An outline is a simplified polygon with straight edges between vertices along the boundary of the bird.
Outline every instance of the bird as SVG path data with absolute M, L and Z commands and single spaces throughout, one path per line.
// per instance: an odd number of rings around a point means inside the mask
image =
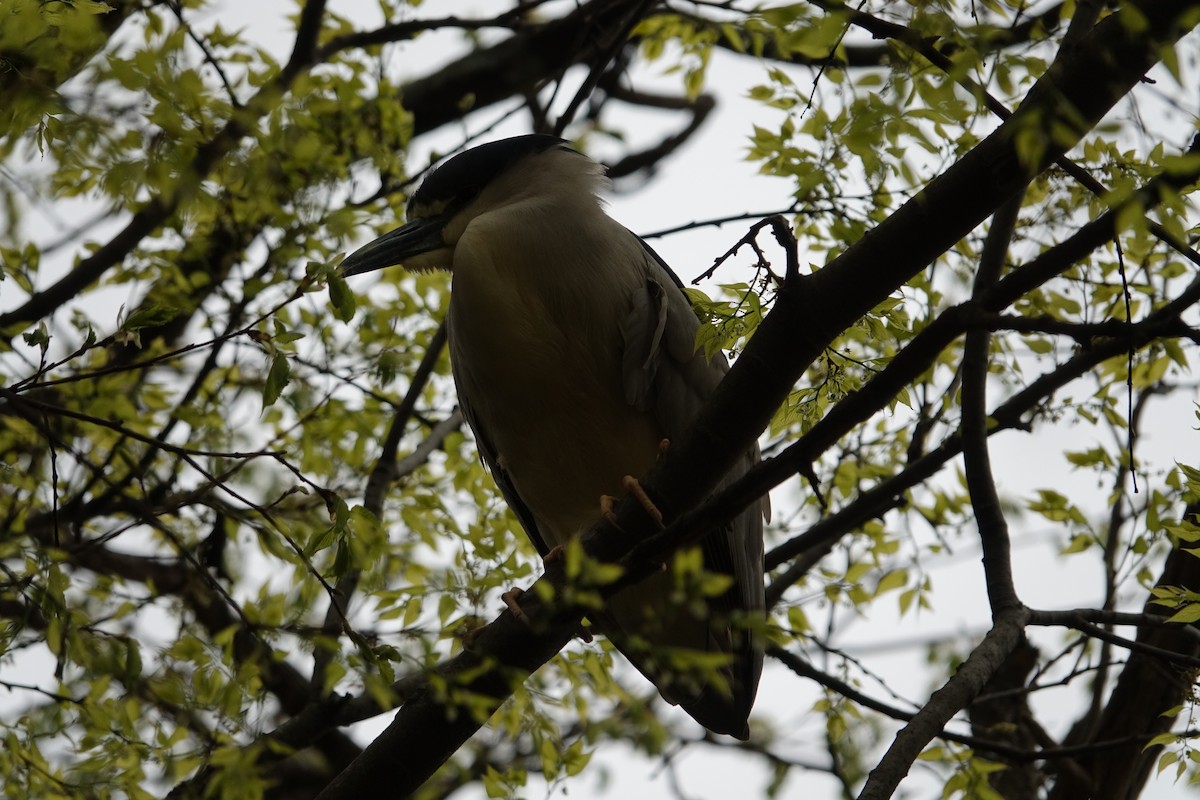
M 473 432 L 482 459 L 512 511 L 543 558 L 552 557 L 601 516 L 600 501 L 633 489 L 673 438 L 681 437 L 730 367 L 721 353 L 708 357 L 695 343 L 700 322 L 678 277 L 646 242 L 606 213 L 602 197 L 610 185 L 603 166 L 552 134 L 529 134 L 478 145 L 452 157 L 430 172 L 407 202 L 407 222 L 351 253 L 338 267 L 343 278 L 402 264 L 408 271 L 449 270 L 451 283 L 447 324 L 452 374 L 463 414 Z M 678 705 L 708 730 L 744 739 L 762 670 L 764 617 L 763 522 L 769 511 L 765 497 L 701 541 L 704 570 L 728 576 L 728 588 L 700 607 L 670 602 L 676 579 L 668 568 L 614 594 L 591 620 L 672 704 Z M 747 450 L 724 483 L 734 480 L 760 459 L 757 445 Z M 717 667 L 704 671 L 687 668 L 689 657 Z

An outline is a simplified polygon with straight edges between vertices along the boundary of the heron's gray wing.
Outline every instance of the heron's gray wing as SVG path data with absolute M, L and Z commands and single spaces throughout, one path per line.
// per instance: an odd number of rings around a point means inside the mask
M 729 369 L 727 360 L 718 352 L 711 360 L 696 350 L 695 339 L 700 323 L 677 275 L 650 246 L 639 238 L 647 258 L 645 286 L 633 296 L 632 307 L 623 327 L 626 350 L 623 354 L 623 378 L 627 401 L 642 410 L 651 411 L 669 439 L 681 437 Z M 755 520 L 751 525 L 737 525 L 723 537 L 708 537 L 705 541 L 706 565 L 735 577 L 740 601 L 727 596 L 740 609 L 762 608 L 763 579 L 761 554 L 761 523 L 767 512 L 765 500 L 746 510 L 737 522 Z M 749 450 L 722 485 L 741 475 L 759 459 L 757 445 Z
M 720 353 L 709 359 L 695 348 L 695 337 L 700 324 L 680 281 L 653 249 L 639 239 L 646 255 L 644 286 L 634 293 L 630 311 L 622 327 L 625 349 L 622 364 L 626 400 L 633 406 L 652 413 L 666 436 L 674 440 L 684 433 L 730 367 Z M 765 498 L 747 509 L 738 518 L 701 541 L 706 570 L 730 575 L 734 582 L 726 593 L 709 604 L 714 617 L 728 620 L 732 612 L 761 612 L 764 606 L 763 550 L 762 527 L 767 508 Z M 726 628 L 712 633 L 728 637 L 722 648 L 736 654 L 734 698 L 730 699 L 709 697 L 685 706 L 691 715 L 712 729 L 700 715 L 706 713 L 702 706 L 709 703 L 712 715 L 747 716 L 762 667 L 762 646 L 751 635 Z M 758 447 L 751 447 L 720 486 L 726 485 L 749 469 L 759 458 Z
M 452 352 L 451 369 L 458 390 L 459 404 L 463 414 L 475 437 L 478 451 L 485 465 L 490 472 L 502 495 L 539 553 L 543 558 L 549 553 L 550 549 L 537 527 L 535 516 L 517 492 L 510 476 L 500 463 L 496 449 L 490 438 L 486 429 L 480 422 L 473 409 L 470 394 L 463 389 L 470 384 L 461 378 L 460 365 L 466 360 L 455 357 Z

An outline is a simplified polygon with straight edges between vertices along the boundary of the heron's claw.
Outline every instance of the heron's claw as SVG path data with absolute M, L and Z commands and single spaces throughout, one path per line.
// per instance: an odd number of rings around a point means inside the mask
M 617 517 L 614 511 L 618 498 L 608 495 L 602 494 L 600 497 L 600 506 L 601 516 L 609 523 L 619 530 L 621 530 L 621 526 L 617 523 Z
M 530 618 L 521 608 L 518 601 L 525 591 L 515 587 L 501 595 L 502 601 L 517 620 L 527 625 L 532 625 Z M 594 639 L 589 630 L 581 622 L 577 628 L 575 635 L 586 643 L 591 643 Z M 546 560 L 563 558 L 564 549 L 561 545 L 555 547 L 546 555 Z
M 464 649 L 469 651 L 473 650 L 477 641 L 487 626 L 482 625 L 464 633 L 461 637 L 461 641 Z
M 632 476 L 626 475 L 623 480 L 623 486 L 627 492 L 631 494 L 641 505 L 646 512 L 655 522 L 658 528 L 662 529 L 665 527 L 662 513 L 657 507 L 652 500 L 641 486 L 638 480 Z
M 524 590 L 518 587 L 514 587 L 501 595 L 501 600 L 516 619 L 530 625 L 530 620 L 528 616 L 519 605 L 519 598 L 524 595 Z
M 626 475 L 622 482 L 623 488 L 635 498 L 660 529 L 665 527 L 663 515 L 652 500 L 641 486 L 638 480 L 632 476 Z M 619 530 L 623 530 L 619 524 L 614 509 L 618 499 L 609 495 L 600 495 L 600 508 L 602 517 Z M 669 440 L 663 439 L 663 446 L 669 444 Z

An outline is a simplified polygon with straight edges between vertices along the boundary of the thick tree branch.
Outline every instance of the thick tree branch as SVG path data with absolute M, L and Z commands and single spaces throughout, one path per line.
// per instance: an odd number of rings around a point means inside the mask
M 1128 33 L 1120 14 L 1106 19 L 1069 57 L 1055 63 L 1039 82 L 1018 112 L 918 195 L 819 272 L 780 290 L 776 304 L 695 425 L 693 436 L 674 446 L 660 466 L 661 482 L 657 484 L 669 519 L 677 502 L 686 508 L 707 493 L 746 445 L 763 429 L 793 382 L 834 337 L 949 248 L 1082 135 L 1151 67 L 1167 40 L 1182 34 L 1175 24 L 1192 3 L 1146 4 L 1139 8 L 1147 17 L 1146 38 Z M 1017 134 L 1054 130 L 1036 158 L 1016 147 Z M 671 469 L 676 463 L 691 465 L 693 469 Z
M 857 800 L 885 800 L 891 796 L 925 746 L 942 731 L 946 723 L 976 697 L 1021 640 L 1028 613 L 1020 605 L 1001 608 L 995 615 L 993 627 L 948 681 L 932 695 L 926 704 L 898 734 L 883 758 L 872 771 Z
M 968 487 L 982 543 L 984 571 L 994 627 L 949 680 L 897 735 L 893 744 L 873 771 L 859 796 L 861 800 L 889 798 L 925 746 L 955 714 L 967 706 L 1001 670 L 1024 639 L 1023 629 L 1028 615 L 1017 596 L 1013 582 L 1009 536 L 992 475 L 987 444 L 986 388 L 990 336 L 986 330 L 968 331 L 963 354 L 962 423 L 963 450 Z M 1021 195 L 1014 195 L 997 210 L 982 253 L 972 298 L 981 298 L 990 289 L 1000 274 L 1021 206 Z
M 1070 56 L 1057 61 L 1007 122 L 873 231 L 815 275 L 785 284 L 774 308 L 690 431 L 649 475 L 646 483 L 669 520 L 703 499 L 762 430 L 799 375 L 835 336 L 953 245 L 1089 130 L 1141 77 L 1184 30 L 1181 19 L 1200 2 L 1135 3 L 1146 24 L 1133 34 L 1118 14 L 1102 22 Z M 567 641 L 580 610 L 551 616 L 536 592 L 526 592 L 525 612 L 534 620 L 553 620 L 540 637 L 505 613 L 482 633 L 475 652 L 456 657 L 439 668 L 441 692 L 427 689 L 403 705 L 390 727 L 324 793 L 325 798 L 350 797 L 386 785 L 391 792 L 413 791 L 477 729 L 518 680 L 549 658 Z M 584 538 L 588 552 L 604 561 L 616 561 L 650 531 L 637 505 L 626 500 L 617 511 L 621 532 L 600 524 Z M 935 704 L 934 718 L 961 699 L 963 706 L 984 682 L 993 657 L 1011 650 L 1016 612 L 1004 615 L 977 654 L 980 670 L 962 670 L 948 701 Z M 1034 133 L 1043 147 L 1034 154 L 1016 143 Z M 563 577 L 553 564 L 542 580 L 552 585 Z M 462 705 L 463 692 L 476 699 L 470 714 Z M 889 763 L 909 757 L 904 747 Z M 484 655 L 493 666 L 484 668 Z
M 1081 747 L 1136 731 L 1150 737 L 1169 730 L 1176 715 L 1164 714 L 1185 702 L 1192 690 L 1200 657 L 1200 639 L 1194 626 L 1172 624 L 1139 627 L 1136 643 L 1118 642 L 1121 646 L 1135 645 L 1099 717 L 1093 724 L 1077 726 L 1064 742 L 1064 746 Z M 1048 796 L 1049 800 L 1072 800 L 1079 797 L 1090 797 L 1096 800 L 1125 800 L 1139 795 L 1163 747 L 1142 748 L 1144 743 L 1130 742 L 1122 746 L 1080 756 L 1082 775 L 1073 772 L 1062 774 Z M 1200 587 L 1200 559 L 1180 548 L 1175 548 L 1170 553 L 1158 582 L 1158 586 L 1183 586 L 1195 590 Z M 1166 618 L 1170 612 L 1163 607 L 1148 601 L 1143 610 L 1144 615 Z M 1064 618 L 1058 614 L 1041 612 L 1033 618 L 1070 624 L 1073 613 Z M 1087 632 L 1091 635 L 1108 635 L 1104 629 L 1096 627 Z M 1092 623 L 1077 619 L 1076 629 Z M 1195 515 L 1195 508 L 1188 508 L 1187 515 Z
M 1200 299 L 1200 281 L 1194 281 L 1172 300 L 1140 323 L 1115 321 L 1087 324 L 1074 324 L 1036 318 L 1016 318 L 998 313 L 1028 292 L 1069 268 L 1116 235 L 1118 218 L 1128 204 L 1156 205 L 1164 192 L 1175 191 L 1200 177 L 1200 162 L 1189 172 L 1157 176 L 1128 198 L 1026 264 L 1016 268 L 978 298 L 941 312 L 862 388 L 841 401 L 807 433 L 775 457 L 762 462 L 721 494 L 736 495 L 742 506 L 806 468 L 856 426 L 886 406 L 899 391 L 922 374 L 952 340 L 975 327 L 993 330 L 1005 329 L 1058 333 L 1086 339 L 1087 350 L 1063 365 L 1077 377 L 1079 365 L 1103 353 L 1105 358 L 1123 351 L 1088 335 L 1092 333 L 1120 338 L 1125 344 L 1134 336 L 1138 347 L 1158 335 L 1191 337 L 1194 333 L 1178 316 Z M 805 534 L 768 552 L 765 566 L 771 570 L 819 541 L 828 541 L 823 534 L 814 538 Z M 902 473 L 927 478 L 933 462 L 924 456 Z M 859 524 L 886 509 L 874 504 L 881 500 L 893 508 L 890 499 L 872 490 L 870 494 L 875 513 L 857 517 Z M 896 498 L 913 483 L 888 480 L 885 484 Z M 827 531 L 829 519 L 816 524 Z M 1012 400 L 1029 397 L 1024 391 Z M 1008 417 L 1015 426 L 1020 417 Z M 993 434 L 1004 426 L 988 428 Z
M 592 62 L 611 43 L 596 33 L 622 25 L 630 9 L 637 7 L 644 0 L 594 0 L 581 5 L 568 15 L 520 33 L 492 47 L 476 51 L 432 75 L 406 84 L 401 90 L 403 104 L 414 115 L 414 135 L 419 135 L 461 118 L 464 112 L 463 101 L 469 99 L 472 110 L 485 107 L 513 96 L 521 96 L 572 65 Z
M 727 35 L 722 24 L 700 16 L 688 14 L 688 18 L 711 29 L 718 35 L 717 46 L 737 54 L 801 65 L 818 66 L 831 62 L 850 69 L 883 66 L 895 61 L 895 52 L 886 44 L 840 45 L 835 53 L 817 57 L 804 53 L 782 53 L 773 41 L 759 37 L 752 28 L 743 24 L 736 26 L 741 40 L 752 42 L 751 48 L 745 48 Z M 1058 3 L 1038 14 L 1026 17 L 1019 23 L 1006 27 L 980 25 L 964 31 L 964 37 L 983 53 L 992 52 L 1029 43 L 1035 35 L 1041 36 L 1058 28 L 1061 23 L 1062 4 Z M 838 2 L 817 1 L 813 4 L 832 14 L 841 14 L 876 39 L 898 40 L 908 44 L 919 43 L 949 55 L 961 48 L 957 42 L 921 36 L 902 25 L 886 21 Z
M 966 481 L 982 545 L 984 571 L 990 607 L 994 618 L 1005 609 L 1020 606 L 1013 581 L 1010 538 L 994 479 L 988 450 L 987 385 L 991 336 L 986 329 L 971 329 L 965 336 L 962 360 L 962 411 L 961 430 Z M 995 214 L 983 248 L 972 294 L 974 301 L 986 295 L 1000 275 L 1022 204 L 1022 195 L 1014 195 Z
M 981 738 L 998 740 L 1012 749 L 1029 753 L 1038 752 L 1054 743 L 1037 722 L 1029 706 L 1029 677 L 1038 665 L 1038 651 L 1023 635 L 1013 650 L 967 709 L 972 731 Z M 1032 761 L 996 751 L 999 758 L 1007 764 L 1007 768 L 987 777 L 989 785 L 1003 797 L 1020 798 L 1034 798 L 1045 779 L 1043 771 Z M 1062 765 L 1070 764 L 1070 759 L 1059 759 Z
M 934 39 L 919 35 L 905 26 L 885 21 L 860 10 L 851 10 L 841 2 L 821 2 L 817 4 L 830 11 L 847 14 L 852 23 L 880 38 L 888 38 L 901 43 L 926 59 L 954 80 L 973 97 L 981 98 L 988 109 L 1003 121 L 1009 119 L 1013 112 L 971 77 L 968 72 L 958 67 L 951 56 L 954 47 L 939 48 Z M 1089 2 L 1077 3 L 1068 29 L 1063 38 L 1060 54 L 1070 54 L 1077 44 L 1092 27 L 1102 10 L 1103 2 Z M 1080 184 L 1098 197 L 1104 197 L 1108 189 L 1083 168 L 1062 154 L 1054 162 Z M 1156 221 L 1147 219 L 1148 228 L 1159 239 L 1186 256 L 1190 248 Z M 1052 20 L 1051 28 L 1058 25 L 1062 9 L 1059 4 L 1043 14 L 1026 21 L 1035 23 L 1026 30 L 1026 35 L 1039 29 L 1038 20 Z M 1195 152 L 1200 136 L 1190 148 Z
M 1144 643 L 1138 640 L 1131 640 L 1113 633 L 1105 628 L 1080 618 L 1070 612 L 1043 612 L 1031 609 L 1029 624 L 1043 626 L 1061 626 L 1071 628 L 1089 636 L 1128 650 L 1156 658 L 1163 662 L 1177 665 L 1181 668 L 1200 669 L 1200 657 Z M 1178 625 L 1182 629 L 1186 626 Z

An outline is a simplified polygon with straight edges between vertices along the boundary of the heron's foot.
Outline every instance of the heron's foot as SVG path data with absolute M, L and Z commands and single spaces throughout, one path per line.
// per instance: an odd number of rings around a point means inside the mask
M 478 640 L 486 629 L 488 625 L 481 620 L 477 625 L 462 633 L 459 638 L 464 649 L 469 651 L 473 650 Z
M 653 519 L 659 529 L 665 527 L 662 513 L 641 486 L 639 481 L 634 476 L 626 475 L 623 479 L 623 488 L 636 499 L 649 516 Z
M 515 587 L 501 595 L 502 601 L 517 620 L 527 625 L 532 625 L 530 618 L 521 608 L 518 602 L 525 590 Z M 589 630 L 580 622 L 574 635 L 589 644 L 594 640 Z M 564 549 L 561 545 L 555 547 L 547 554 L 546 561 L 553 557 L 560 560 L 563 556 Z M 468 637 L 472 634 L 478 635 L 477 630 L 481 632 L 482 628 L 469 633 Z M 464 637 L 464 644 L 466 647 L 466 637 Z M 555 556 L 555 551 L 559 552 Z
M 621 526 L 617 523 L 617 517 L 615 513 L 615 507 L 619 499 L 613 496 L 601 494 L 600 499 L 600 506 L 601 516 L 608 522 L 619 530 L 621 530 Z
M 632 476 L 626 475 L 623 479 L 622 483 L 625 490 L 634 496 L 660 529 L 664 528 L 663 515 L 641 486 L 638 480 Z M 600 506 L 601 516 L 608 522 L 618 529 L 623 530 L 619 523 L 614 509 L 619 499 L 609 495 L 600 495 Z
M 518 601 L 524 593 L 523 589 L 515 587 L 501 595 L 501 600 L 516 619 L 530 625 L 530 619 L 520 606 Z
M 565 548 L 563 545 L 559 544 L 550 549 L 550 550 L 543 558 L 543 564 L 546 565 L 562 560 L 565 556 Z

